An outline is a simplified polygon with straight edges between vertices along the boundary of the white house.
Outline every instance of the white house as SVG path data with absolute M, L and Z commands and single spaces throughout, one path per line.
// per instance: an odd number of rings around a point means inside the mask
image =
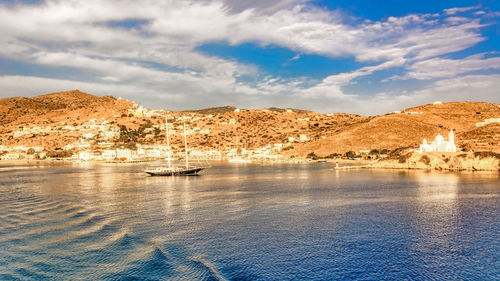
M 133 157 L 133 152 L 129 149 L 116 149 L 116 158 L 121 160 L 122 159 L 131 160 Z
M 104 150 L 101 155 L 101 157 L 105 160 L 112 160 L 116 159 L 117 154 L 116 151 L 117 150 Z
M 91 159 L 91 155 L 92 156 L 90 151 L 81 151 L 80 153 L 79 151 L 78 158 L 79 160 L 88 161 Z
M 298 136 L 300 137 L 299 138 L 300 142 L 304 142 L 309 141 L 309 138 L 306 136 L 308 135 L 302 134 Z
M 1 160 L 17 160 L 22 158 L 22 155 L 19 153 L 12 152 L 8 153 L 0 157 Z
M 447 141 L 444 140 L 444 137 L 439 134 L 438 134 L 434 140 L 431 144 L 428 144 L 426 139 L 425 138 L 422 144 L 421 144 L 419 149 L 418 151 L 419 153 L 426 152 L 456 152 L 457 148 L 454 141 L 454 134 L 453 130 L 450 130 Z

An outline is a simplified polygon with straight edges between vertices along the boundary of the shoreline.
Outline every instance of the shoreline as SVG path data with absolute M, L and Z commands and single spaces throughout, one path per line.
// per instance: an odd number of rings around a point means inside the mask
M 354 170 L 361 169 L 384 170 L 409 170 L 432 171 L 443 171 L 460 172 L 464 171 L 473 172 L 500 172 L 500 169 L 477 169 L 457 168 L 435 169 L 431 168 L 413 167 L 378 167 L 372 166 L 366 165 L 368 166 L 347 166 L 335 167 L 331 169 L 334 170 Z
M 435 153 L 437 152 L 423 153 L 411 152 L 404 155 L 399 156 L 399 158 L 386 159 L 365 165 L 361 165 L 346 167 L 335 167 L 334 170 L 357 169 L 388 169 L 411 170 L 435 170 L 458 171 L 500 171 L 500 158 L 498 154 L 485 154 L 471 152 L 465 153 Z

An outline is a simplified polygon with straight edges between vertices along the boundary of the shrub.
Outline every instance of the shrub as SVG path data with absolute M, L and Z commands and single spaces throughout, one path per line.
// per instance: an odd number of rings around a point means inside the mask
M 410 158 L 411 154 L 412 153 L 409 153 L 399 156 L 398 161 L 400 163 L 406 163 L 409 158 Z
M 317 160 L 318 158 L 318 156 L 313 152 L 312 152 L 308 154 L 307 157 L 308 158 L 312 159 L 313 160 Z
M 424 155 L 418 160 L 421 162 L 427 165 L 429 165 L 431 160 L 430 160 L 429 156 L 425 155 Z
M 73 151 L 63 150 L 52 150 L 47 152 L 47 156 L 53 158 L 64 158 L 71 157 L 73 153 Z
M 348 158 L 354 158 L 356 155 L 357 154 L 353 151 L 349 151 L 345 153 L 345 156 Z
M 342 155 L 337 153 L 333 153 L 329 155 L 325 158 L 331 159 L 336 158 L 341 156 Z
M 477 157 L 479 157 L 481 159 L 490 157 L 498 159 L 500 159 L 500 154 L 489 151 L 481 151 L 479 152 L 474 152 L 474 156 Z

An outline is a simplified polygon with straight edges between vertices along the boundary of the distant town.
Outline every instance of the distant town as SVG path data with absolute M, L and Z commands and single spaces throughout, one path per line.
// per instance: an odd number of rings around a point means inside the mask
M 500 105 L 484 103 L 437 103 L 376 116 L 362 116 L 353 114 L 337 113 L 322 114 L 303 110 L 271 108 L 267 109 L 242 109 L 228 106 L 224 107 L 178 112 L 163 110 L 151 110 L 125 99 L 109 97 L 96 97 L 76 90 L 29 98 L 13 98 L 0 100 L 0 113 L 3 117 L 0 129 L 0 160 L 32 160 L 123 161 L 148 161 L 168 158 L 179 159 L 185 155 L 183 139 L 184 129 L 190 144 L 187 151 L 190 158 L 202 160 L 261 161 L 295 161 L 307 159 L 355 159 L 376 160 L 411 152 L 456 152 L 479 151 L 500 152 L 499 128 L 500 122 Z M 167 119 L 169 128 L 170 146 L 165 142 Z M 429 144 L 426 139 L 434 139 Z M 446 140 L 441 134 L 448 135 Z

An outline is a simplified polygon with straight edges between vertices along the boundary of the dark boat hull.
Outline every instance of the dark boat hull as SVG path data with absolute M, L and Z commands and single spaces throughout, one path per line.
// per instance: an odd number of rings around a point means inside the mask
M 179 171 L 161 172 L 151 172 L 147 171 L 146 173 L 152 176 L 191 176 L 198 175 L 199 172 L 206 168 L 194 168 L 190 169 L 187 169 Z

